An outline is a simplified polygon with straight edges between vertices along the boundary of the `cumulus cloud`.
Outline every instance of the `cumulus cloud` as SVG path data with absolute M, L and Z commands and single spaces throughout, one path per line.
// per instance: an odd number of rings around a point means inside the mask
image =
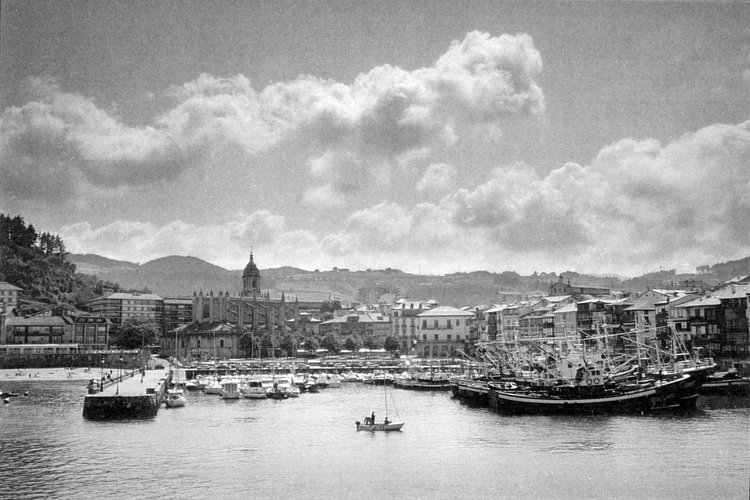
M 750 121 L 739 125 L 712 125 L 663 146 L 658 141 L 625 139 L 602 149 L 589 165 L 566 164 L 542 177 L 530 166 L 520 163 L 496 168 L 486 180 L 472 189 L 461 188 L 433 203 L 420 203 L 410 207 L 388 202 L 360 210 L 348 217 L 342 230 L 324 239 L 324 249 L 334 257 L 366 252 L 376 262 L 382 253 L 392 253 L 406 259 L 430 256 L 430 262 L 444 262 L 443 271 L 479 269 L 481 265 L 526 271 L 537 269 L 575 268 L 592 272 L 640 273 L 655 266 L 677 267 L 688 261 L 695 266 L 707 262 L 719 262 L 745 256 L 750 246 Z M 396 259 L 388 265 L 398 265 Z
M 534 79 L 541 70 L 541 58 L 528 35 L 492 37 L 485 33 L 471 32 L 461 42 L 455 41 L 433 66 L 409 71 L 383 64 L 362 75 L 349 84 L 304 75 L 292 81 L 275 83 L 257 92 L 242 74 L 224 79 L 206 74 L 171 90 L 176 106 L 142 126 L 130 126 L 83 95 L 62 90 L 53 78 L 33 78 L 29 82 L 37 97 L 24 105 L 5 109 L 0 117 L 0 167 L 3 178 L 2 193 L 10 198 L 58 202 L 82 195 L 90 186 L 108 189 L 174 180 L 186 170 L 207 165 L 214 153 L 232 146 L 251 156 L 269 150 L 284 140 L 295 140 L 300 148 L 309 147 L 308 172 L 330 186 L 334 195 L 354 195 L 374 183 L 380 186 L 389 184 L 390 167 L 412 156 L 425 156 L 432 146 L 455 143 L 460 122 L 496 124 L 502 117 L 537 114 L 544 110 L 544 97 Z
M 520 271 L 577 269 L 583 272 L 615 272 L 635 275 L 657 267 L 674 268 L 690 262 L 692 266 L 738 258 L 747 254 L 750 241 L 750 121 L 739 125 L 712 125 L 664 145 L 652 140 L 624 139 L 606 147 L 587 165 L 568 163 L 543 176 L 524 162 L 498 167 L 476 187 L 455 189 L 436 201 L 410 205 L 386 201 L 351 212 L 334 231 L 324 234 L 289 227 L 285 218 L 267 211 L 239 214 L 223 224 L 198 226 L 175 221 L 160 228 L 148 223 L 120 221 L 95 230 L 87 222 L 66 227 L 59 232 L 72 252 L 92 252 L 126 260 L 137 254 L 141 261 L 176 253 L 194 255 L 231 269 L 245 264 L 250 245 L 264 256 L 264 265 L 294 265 L 309 268 L 329 268 L 333 265 L 358 269 L 373 267 L 394 267 L 412 271 L 419 265 L 428 272 L 450 272 L 483 269 Z M 433 165 L 432 172 L 451 171 L 446 165 Z
M 416 188 L 421 193 L 429 195 L 443 195 L 450 191 L 455 185 L 457 174 L 455 167 L 442 163 L 429 165 L 421 178 L 417 183 Z

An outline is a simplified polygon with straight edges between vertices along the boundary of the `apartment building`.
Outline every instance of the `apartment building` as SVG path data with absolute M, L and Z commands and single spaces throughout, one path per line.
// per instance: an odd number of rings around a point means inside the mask
M 462 310 L 447 306 L 439 306 L 418 314 L 418 337 L 416 346 L 417 356 L 424 358 L 442 358 L 453 357 L 456 350 L 468 351 L 477 339 L 475 332 L 472 336 L 472 321 L 475 316 L 473 312 Z

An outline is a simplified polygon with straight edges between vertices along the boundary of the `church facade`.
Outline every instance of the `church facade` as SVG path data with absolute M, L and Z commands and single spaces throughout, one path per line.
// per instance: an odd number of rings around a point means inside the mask
M 251 251 L 249 261 L 242 274 L 242 292 L 238 295 L 220 291 L 216 294 L 212 291 L 206 294 L 201 291 L 193 294 L 193 317 L 191 323 L 175 330 L 174 339 L 165 339 L 165 353 L 175 355 L 179 360 L 187 359 L 197 361 L 212 359 L 223 359 L 253 357 L 257 352 L 258 346 L 248 346 L 246 339 L 270 334 L 279 336 L 290 330 L 289 324 L 295 325 L 300 319 L 298 301 L 287 302 L 283 291 L 280 298 L 271 298 L 269 291 L 263 292 L 261 288 L 261 276 Z

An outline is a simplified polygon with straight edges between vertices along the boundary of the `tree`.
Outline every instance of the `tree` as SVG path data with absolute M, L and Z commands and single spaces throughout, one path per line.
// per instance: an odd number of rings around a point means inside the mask
M 341 347 L 341 339 L 337 334 L 333 332 L 328 332 L 323 338 L 320 343 L 321 347 L 326 349 L 330 352 L 336 353 L 340 351 Z
M 361 348 L 363 344 L 361 338 L 357 335 L 353 335 L 348 337 L 344 343 L 344 348 L 351 351 L 357 351 Z
M 136 317 L 125 320 L 119 329 L 117 337 L 118 346 L 124 349 L 138 349 L 156 343 L 159 336 L 159 329 L 154 320 L 150 319 Z
M 383 347 L 383 343 L 379 337 L 371 336 L 367 336 L 363 342 L 363 347 L 371 349 L 380 349 Z
M 256 353 L 259 349 L 261 344 L 261 340 L 258 336 L 254 336 L 250 333 L 244 333 L 239 339 L 239 347 L 243 349 L 244 357 L 248 358 L 248 352 L 250 358 L 254 358 Z
M 398 341 L 395 337 L 391 336 L 387 336 L 384 342 L 384 347 L 387 351 L 392 352 L 398 351 L 400 349 L 400 345 Z
M 282 335 L 279 343 L 279 347 L 286 352 L 288 356 L 292 356 L 296 349 L 296 340 L 295 336 L 291 333 L 287 332 Z

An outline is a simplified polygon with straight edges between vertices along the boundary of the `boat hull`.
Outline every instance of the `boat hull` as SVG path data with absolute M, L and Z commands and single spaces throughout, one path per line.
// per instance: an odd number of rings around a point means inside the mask
M 357 421 L 356 423 L 357 431 L 397 431 L 401 430 L 404 425 L 404 422 L 392 422 L 387 424 L 383 423 L 369 424 L 362 424 Z
M 493 389 L 490 384 L 489 398 L 490 406 L 502 412 L 517 414 L 606 414 L 645 413 L 663 410 L 695 408 L 698 393 L 685 390 L 689 375 L 670 381 L 658 382 L 651 386 L 633 390 L 608 392 L 577 397 L 556 395 L 546 391 L 513 390 L 509 391 Z

